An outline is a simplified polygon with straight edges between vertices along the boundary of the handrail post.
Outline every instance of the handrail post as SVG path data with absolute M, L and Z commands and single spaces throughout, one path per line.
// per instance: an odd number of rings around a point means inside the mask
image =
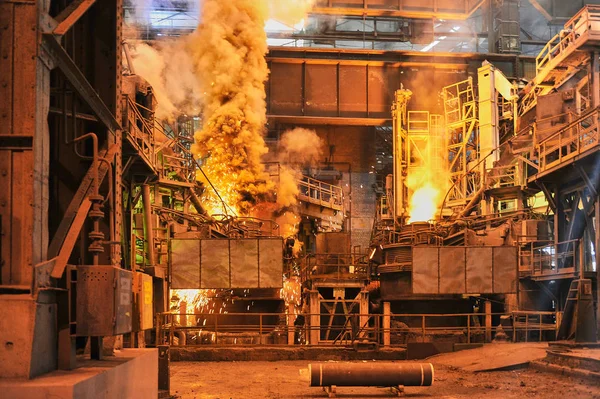
M 215 345 L 219 344 L 218 343 L 218 320 L 219 314 L 215 313 Z
M 260 313 L 259 316 L 259 344 L 263 344 L 262 326 L 262 313 Z
M 425 315 L 422 315 L 422 342 L 425 342 L 425 332 L 426 328 Z
M 471 344 L 471 314 L 468 314 L 467 319 L 467 343 Z

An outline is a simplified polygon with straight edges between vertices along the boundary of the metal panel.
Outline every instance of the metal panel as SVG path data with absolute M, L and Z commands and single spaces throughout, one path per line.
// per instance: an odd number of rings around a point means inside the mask
M 439 254 L 440 264 L 440 281 L 439 292 L 442 294 L 461 294 L 466 291 L 465 282 L 465 247 L 459 247 L 455 248 L 451 247 L 442 247 Z
M 254 239 L 249 239 L 247 240 L 231 240 L 230 243 L 231 265 L 231 288 L 239 288 L 258 287 L 259 282 L 258 255 L 258 240 Z
M 362 118 L 367 117 L 367 95 L 366 66 L 340 65 L 339 68 L 339 108 L 341 117 L 353 117 Z
M 117 267 L 109 266 L 77 266 L 77 275 L 76 323 L 76 335 L 81 336 L 111 336 L 130 332 L 132 327 L 132 273 Z
M 337 94 L 337 65 L 320 65 L 306 64 L 306 98 L 305 111 L 306 115 L 317 116 L 337 116 L 338 101 Z
M 466 293 L 492 293 L 492 261 L 493 251 L 492 247 L 466 247 Z
M 203 289 L 236 288 L 280 288 L 283 284 L 283 239 L 261 238 L 259 239 L 175 239 L 171 240 L 171 288 Z
M 154 311 L 153 310 L 153 283 L 152 276 L 144 273 L 134 272 L 133 275 L 133 302 L 132 331 L 141 331 L 153 328 Z
M 494 247 L 493 254 L 493 293 L 517 293 L 517 252 L 516 247 L 507 247 Z
M 200 242 L 196 240 L 173 239 L 171 242 L 171 288 L 176 289 L 197 289 L 200 285 Z
M 12 79 L 13 81 L 13 39 L 14 21 L 13 12 L 14 8 L 13 4 L 5 4 L 0 4 L 0 28 L 3 32 L 0 36 L 0 70 L 3 71 L 0 75 L 0 98 L 4 99 L 0 103 L 0 123 L 3 127 L 1 134 L 13 134 L 12 124 L 13 90 Z
M 270 79 L 268 83 L 269 95 L 269 112 L 272 113 L 286 115 L 302 115 L 303 109 L 303 89 L 304 84 L 303 79 L 303 64 L 270 63 Z
M 412 292 L 415 294 L 437 294 L 439 289 L 438 283 L 439 281 L 439 267 L 438 263 L 439 247 L 414 247 L 412 250 L 413 261 L 412 282 Z
M 279 288 L 283 286 L 283 241 L 280 237 L 276 239 L 263 239 L 259 240 L 259 288 Z
M 201 260 L 200 264 L 201 270 L 200 288 L 205 289 L 230 288 L 230 273 L 229 266 L 230 262 L 229 253 L 229 240 L 223 240 L 216 239 L 212 240 L 201 240 Z

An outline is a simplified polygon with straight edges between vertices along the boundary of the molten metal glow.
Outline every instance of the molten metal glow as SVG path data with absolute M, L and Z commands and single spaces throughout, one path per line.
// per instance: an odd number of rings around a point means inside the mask
M 298 277 L 295 276 L 284 280 L 283 286 L 280 291 L 280 298 L 284 300 L 286 307 L 286 313 L 290 309 L 290 305 L 293 305 L 293 314 L 298 314 L 301 301 L 301 284 Z
M 440 190 L 436 188 L 431 184 L 427 183 L 413 193 L 410 200 L 410 207 L 409 211 L 410 217 L 407 223 L 418 222 L 426 222 L 435 219 L 435 217 L 439 208 L 438 205 L 440 194 Z
M 171 311 L 176 314 L 180 314 L 184 313 L 187 315 L 192 315 L 196 313 L 203 313 L 208 308 L 215 293 L 215 290 L 185 289 L 172 289 L 170 292 Z M 193 322 L 194 317 L 188 317 L 184 316 L 180 318 L 179 323 L 189 325 Z M 184 307 L 185 305 L 185 309 L 181 309 Z

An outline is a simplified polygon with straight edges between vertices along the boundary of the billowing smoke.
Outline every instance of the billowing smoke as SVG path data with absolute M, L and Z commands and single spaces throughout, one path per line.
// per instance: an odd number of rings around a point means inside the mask
M 315 0 L 202 0 L 200 4 L 201 23 L 192 34 L 154 47 L 138 45 L 133 55 L 136 71 L 153 85 L 158 101 L 158 117 L 171 119 L 179 113 L 188 113 L 200 107 L 202 115 L 202 128 L 196 132 L 192 151 L 200 161 L 205 174 L 199 173 L 197 178 L 205 184 L 204 204 L 210 214 L 256 215 L 256 204 L 275 201 L 277 208 L 271 212 L 279 216 L 296 205 L 298 190 L 296 182 L 301 176 L 300 166 L 317 160 L 318 155 L 313 152 L 320 147 L 314 132 L 298 129 L 283 137 L 280 162 L 297 166 L 282 166 L 278 186 L 265 170 L 262 159 L 268 150 L 263 137 L 266 123 L 265 82 L 269 74 L 265 57 L 268 50 L 264 28 L 266 19 L 270 17 L 290 23 L 300 22 Z
M 299 222 L 298 201 L 297 197 L 299 193 L 298 182 L 303 177 L 301 172 L 304 168 L 317 166 L 322 153 L 323 141 L 314 131 L 301 128 L 295 128 L 284 133 L 281 137 L 278 148 L 278 158 L 281 166 L 277 197 L 277 205 L 281 208 L 274 214 L 279 215 L 276 220 L 281 227 L 281 233 L 284 237 L 295 236 L 298 232 Z M 293 252 L 297 254 L 301 249 L 300 241 L 296 241 Z
M 191 55 L 186 49 L 187 40 L 172 40 L 170 41 L 160 42 L 154 47 L 141 43 L 132 48 L 132 56 L 135 72 L 146 79 L 152 86 L 158 105 L 156 114 L 157 118 L 171 121 L 183 113 L 193 115 L 199 114 L 202 101 L 202 96 L 198 88 L 200 84 L 197 74 L 193 67 Z
M 282 135 L 277 150 L 278 160 L 281 165 L 279 180 L 279 188 L 277 196 L 277 203 L 284 208 L 288 208 L 297 205 L 297 196 L 299 192 L 297 181 L 302 178 L 302 168 L 310 166 L 316 166 L 322 153 L 323 143 L 322 139 L 312 130 L 300 128 L 287 131 Z
M 275 189 L 266 172 L 260 158 L 268 151 L 263 138 L 266 121 L 266 108 L 264 83 L 269 75 L 265 56 L 268 50 L 264 25 L 266 10 L 259 2 L 248 0 L 221 1 L 217 0 L 205 0 L 202 9 L 203 21 L 195 32 L 188 38 L 187 49 L 191 52 L 196 73 L 200 83 L 199 89 L 203 95 L 203 127 L 195 135 L 195 143 L 192 149 L 193 153 L 202 159 L 203 169 L 223 199 L 231 209 L 225 208 L 212 190 L 206 190 L 206 198 L 213 213 L 232 213 L 247 215 L 254 205 Z M 199 180 L 205 180 L 201 174 Z

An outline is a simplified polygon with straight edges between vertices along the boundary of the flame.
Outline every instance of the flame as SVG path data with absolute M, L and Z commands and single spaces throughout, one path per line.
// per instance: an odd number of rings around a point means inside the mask
M 417 222 L 426 222 L 435 219 L 439 208 L 438 204 L 440 199 L 441 192 L 430 183 L 427 183 L 415 191 L 413 193 L 410 200 L 409 217 L 408 223 Z

